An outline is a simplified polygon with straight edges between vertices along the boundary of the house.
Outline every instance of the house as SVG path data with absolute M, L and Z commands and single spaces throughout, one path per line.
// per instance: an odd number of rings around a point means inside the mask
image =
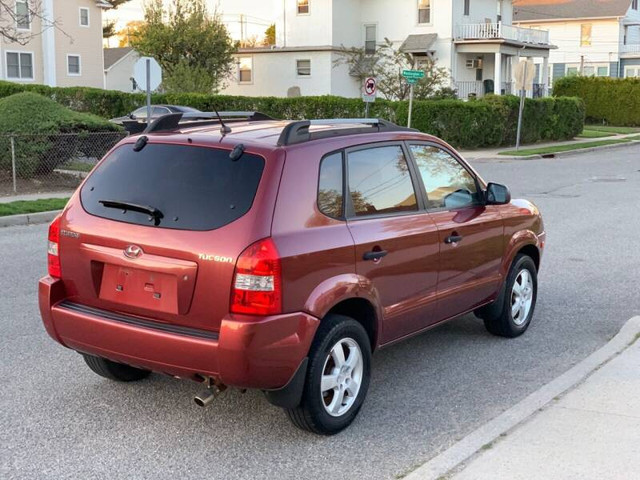
M 24 36 L 27 41 L 25 45 L 10 41 L 0 35 L 0 79 L 15 82 L 45 84 L 51 86 L 86 86 L 102 88 L 104 84 L 102 46 L 102 11 L 112 6 L 104 0 L 40 0 L 36 2 L 29 0 L 8 0 L 2 4 L 14 4 L 15 31 Z M 6 11 L 0 11 L 0 22 L 14 22 L 13 18 L 9 19 Z M 55 22 L 56 27 L 50 26 Z M 30 14 L 35 11 L 37 15 Z
M 546 64 L 551 46 L 547 31 L 512 26 L 512 0 L 367 0 L 282 0 L 276 20 L 276 45 L 271 48 L 255 48 L 241 49 L 236 56 L 236 75 L 224 91 L 228 94 L 256 96 L 271 95 L 278 96 L 297 95 L 337 95 L 357 98 L 361 93 L 361 86 L 345 65 L 335 66 L 340 47 L 364 47 L 372 50 L 386 38 L 413 56 L 417 69 L 427 57 L 436 58 L 438 65 L 449 69 L 452 83 L 461 98 L 488 93 L 509 93 L 513 91 L 512 76 L 513 68 L 519 57 L 534 57 Z M 545 94 L 543 85 L 538 93 Z M 540 83 L 547 84 L 544 77 Z
M 108 90 L 117 90 L 130 93 L 137 90 L 133 77 L 134 65 L 140 57 L 138 53 L 131 47 L 126 47 L 122 48 L 104 48 L 104 88 Z
M 588 75 L 614 77 L 640 77 L 640 0 L 566 0 L 562 2 L 550 2 L 546 0 L 514 0 L 514 24 L 524 27 L 547 30 L 553 43 L 559 47 L 550 53 L 548 77 L 555 79 L 569 75 Z M 540 78 L 542 65 L 538 65 L 538 75 Z

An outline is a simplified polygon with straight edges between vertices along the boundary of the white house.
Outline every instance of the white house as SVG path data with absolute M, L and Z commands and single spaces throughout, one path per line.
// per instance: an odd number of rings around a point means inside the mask
M 131 47 L 125 47 L 121 48 L 104 48 L 104 79 L 105 89 L 110 90 L 117 90 L 130 93 L 136 91 L 136 86 L 133 78 L 134 65 L 140 57 L 138 53 Z
M 514 0 L 514 23 L 520 26 L 543 29 L 549 31 L 550 39 L 559 49 L 550 52 L 549 67 L 549 74 L 552 79 L 575 74 L 615 77 L 640 77 L 640 0 L 568 0 L 552 3 L 547 0 Z M 538 76 L 542 74 L 538 65 Z
M 271 48 L 243 49 L 237 54 L 237 74 L 224 93 L 238 95 L 261 96 L 267 95 L 284 96 L 291 94 L 316 95 L 330 94 L 357 98 L 362 91 L 358 81 L 350 75 L 347 66 L 334 66 L 340 46 L 373 48 L 387 37 L 405 51 L 413 54 L 418 68 L 422 59 L 431 56 L 450 71 L 452 83 L 462 99 L 473 93 L 480 96 L 487 92 L 500 94 L 512 92 L 512 68 L 518 57 L 536 57 L 546 64 L 551 46 L 547 31 L 512 26 L 512 0 L 282 0 L 276 22 L 277 44 Z M 547 83 L 544 77 L 540 83 Z

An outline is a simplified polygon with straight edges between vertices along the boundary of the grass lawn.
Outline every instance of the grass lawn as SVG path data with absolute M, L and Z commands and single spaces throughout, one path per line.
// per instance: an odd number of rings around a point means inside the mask
M 582 133 L 577 136 L 579 138 L 599 138 L 613 136 L 616 134 L 611 132 L 606 132 L 594 130 L 590 130 L 586 128 L 585 128 Z
M 635 136 L 626 137 L 627 141 L 628 140 L 640 141 L 640 135 L 633 135 Z
M 95 165 L 83 162 L 69 162 L 59 167 L 60 169 L 73 171 L 90 172 Z
M 585 125 L 584 130 L 614 133 L 615 134 L 623 134 L 640 133 L 640 128 L 634 127 L 621 127 L 602 125 Z
M 550 146 L 539 148 L 532 148 L 499 152 L 499 155 L 519 156 L 540 155 L 557 153 L 600 146 L 622 143 L 627 143 L 632 140 L 628 139 L 615 139 L 586 142 L 575 144 Z
M 33 213 L 63 209 L 70 198 L 51 198 L 49 199 L 42 199 L 30 201 L 17 201 L 6 203 L 0 203 L 0 216 L 6 216 L 11 215 Z

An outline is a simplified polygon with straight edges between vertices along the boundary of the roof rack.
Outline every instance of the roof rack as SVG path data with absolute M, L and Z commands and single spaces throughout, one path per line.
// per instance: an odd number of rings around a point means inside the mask
M 278 140 L 277 145 L 282 146 L 290 145 L 307 142 L 315 139 L 356 134 L 360 134 L 376 132 L 409 131 L 414 132 L 418 130 L 399 126 L 387 120 L 375 118 L 342 118 L 340 119 L 326 119 L 294 121 L 285 126 Z M 323 129 L 310 133 L 309 126 L 326 126 L 349 125 L 360 125 L 352 128 Z
M 214 112 L 202 112 L 174 113 L 163 115 L 152 122 L 144 131 L 144 133 L 154 133 L 174 130 L 181 126 L 201 126 L 211 124 L 219 124 L 221 118 L 227 122 L 242 121 L 255 121 L 274 120 L 273 118 L 263 113 L 252 111 L 223 111 L 218 113 Z

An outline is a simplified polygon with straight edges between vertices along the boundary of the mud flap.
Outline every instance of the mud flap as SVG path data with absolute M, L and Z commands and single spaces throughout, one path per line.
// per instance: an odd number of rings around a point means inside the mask
M 300 403 L 301 400 L 305 382 L 308 363 L 308 357 L 305 357 L 294 374 L 286 385 L 280 389 L 270 390 L 265 390 L 264 392 L 267 399 L 272 405 L 283 408 L 290 409 L 297 407 Z

